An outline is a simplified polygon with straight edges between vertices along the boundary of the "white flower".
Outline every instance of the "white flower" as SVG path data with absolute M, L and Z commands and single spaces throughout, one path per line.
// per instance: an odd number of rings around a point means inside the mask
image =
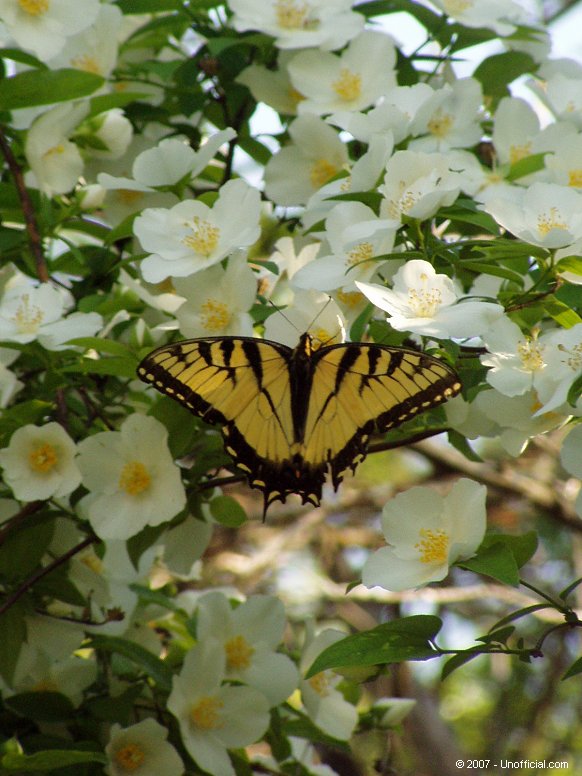
M 178 467 L 174 464 L 167 446 L 167 430 L 160 422 L 151 417 L 132 413 L 125 421 L 119 431 L 100 432 L 83 440 L 79 445 L 79 464 L 83 477 L 83 483 L 91 492 L 81 500 L 80 506 L 97 535 L 104 539 L 126 539 L 138 533 L 147 525 L 156 526 L 171 519 L 185 506 L 186 498 Z
M 452 86 L 446 84 L 425 101 L 418 109 L 409 127 L 413 136 L 425 135 L 410 142 L 408 149 L 422 151 L 445 151 L 452 148 L 464 148 L 472 146 L 480 140 L 482 131 L 479 121 L 479 112 L 483 97 L 480 83 L 473 78 L 464 78 L 454 82 Z
M 11 437 L 9 446 L 0 451 L 0 464 L 4 469 L 4 480 L 12 488 L 15 498 L 26 501 L 65 496 L 75 490 L 81 481 L 81 475 L 75 459 L 77 449 L 74 442 L 58 423 L 50 422 L 41 427 L 27 425 L 17 429 Z
M 581 95 L 582 77 L 569 77 L 564 74 L 558 73 L 546 81 L 543 91 L 544 99 L 559 120 L 571 122 L 575 124 L 578 129 L 582 129 L 582 99 Z
M 227 749 L 237 749 L 253 743 L 265 733 L 269 724 L 268 700 L 252 687 L 224 685 L 226 664 L 225 655 L 218 642 L 210 638 L 200 642 L 187 653 L 179 676 L 174 677 L 172 691 L 168 699 L 167 708 L 178 720 L 184 745 L 199 767 L 213 776 L 234 776 L 235 772 L 227 753 Z
M 330 736 L 340 740 L 348 740 L 353 732 L 358 720 L 358 713 L 354 706 L 345 700 L 343 695 L 336 687 L 343 677 L 331 670 L 324 670 L 307 679 L 302 680 L 300 684 L 302 701 L 309 716 L 315 725 Z M 337 630 L 329 628 L 321 632 L 314 639 L 308 638 L 300 663 L 301 672 L 305 672 L 324 649 L 345 638 L 345 634 Z
M 515 31 L 515 24 L 527 24 L 529 21 L 524 9 L 513 0 L 460 0 L 433 0 L 433 4 L 446 14 L 467 27 L 488 28 L 494 30 L 498 35 L 503 36 L 509 35 Z
M 434 90 L 428 84 L 420 83 L 410 86 L 397 86 L 389 91 L 378 106 L 364 113 L 341 110 L 326 118 L 328 122 L 349 132 L 358 140 L 369 144 L 375 135 L 384 135 L 388 132 L 392 133 L 394 142 L 398 143 L 405 139 L 410 133 L 410 126 L 414 117 L 426 102 L 434 94 Z
M 291 305 L 287 307 L 283 313 L 277 312 L 270 316 L 265 323 L 265 338 L 280 342 L 290 347 L 295 347 L 301 334 L 307 331 L 312 336 L 315 346 L 336 344 L 345 341 L 345 325 L 341 311 L 338 306 L 327 294 L 311 291 L 299 290 L 295 294 Z
M 348 162 L 348 154 L 346 146 L 330 126 L 315 116 L 306 115 L 296 119 L 289 128 L 292 143 L 282 149 L 270 159 L 265 168 L 265 193 L 277 204 L 286 206 L 304 204 L 310 196 L 341 171 Z
M 177 277 L 186 277 L 216 264 L 236 249 L 252 245 L 259 237 L 260 196 L 258 191 L 250 187 L 242 180 L 231 180 L 221 187 L 218 198 L 212 208 L 198 200 L 185 200 L 169 209 L 147 209 L 134 221 L 134 232 L 147 252 L 151 253 L 141 264 L 142 275 L 147 282 L 159 282 L 170 276 Z
M 569 389 L 582 370 L 582 324 L 577 324 L 569 329 L 553 329 L 541 335 L 536 330 L 530 335 L 524 335 L 516 324 L 505 317 L 494 323 L 483 339 L 489 351 L 487 355 L 481 357 L 481 362 L 486 366 L 491 367 L 487 374 L 487 382 L 506 396 L 518 396 L 532 389 L 536 390 L 541 404 L 535 415 L 556 411 L 571 414 L 575 411 L 566 403 Z
M 147 718 L 136 724 L 123 729 L 119 724 L 114 724 L 111 729 L 109 741 L 105 749 L 109 762 L 105 769 L 106 773 L 110 776 L 125 776 L 132 774 L 139 776 L 182 776 L 184 769 L 182 761 L 175 749 L 167 740 L 168 730 L 153 719 Z
M 178 525 L 172 527 L 165 532 L 161 538 L 161 543 L 163 547 L 163 560 L 166 567 L 170 569 L 173 575 L 189 581 L 195 576 L 194 566 L 209 545 L 213 532 L 213 524 L 190 515 Z
M 359 202 L 344 202 L 334 206 L 326 221 L 326 234 L 330 249 L 330 253 L 314 260 L 299 270 L 293 278 L 293 285 L 307 289 L 311 288 L 322 291 L 340 288 L 355 291 L 354 280 L 368 281 L 385 262 L 373 261 L 374 257 L 389 253 L 393 250 L 396 231 L 392 223 L 379 218 L 370 208 Z
M 376 700 L 372 707 L 372 711 L 376 714 L 380 713 L 381 715 L 379 722 L 380 727 L 385 728 L 395 727 L 407 717 L 417 703 L 415 699 L 395 697 L 383 697 Z
M 352 0 L 271 0 L 266 3 L 262 0 L 229 0 L 229 5 L 234 14 L 232 21 L 234 28 L 239 31 L 258 30 L 276 38 L 275 44 L 281 49 L 317 47 L 323 50 L 334 50 L 342 47 L 360 32 L 364 24 L 364 17 L 352 11 Z
M 68 67 L 107 77 L 111 74 L 117 62 L 119 29 L 123 22 L 123 15 L 118 7 L 113 5 L 98 5 L 98 16 L 93 23 L 77 34 L 67 38 L 64 46 L 58 54 L 50 60 L 50 67 L 55 68 Z
M 76 134 L 76 138 L 83 146 L 87 156 L 99 159 L 113 159 L 121 157 L 126 153 L 133 136 L 133 130 L 132 125 L 121 109 L 115 108 L 104 112 L 84 121 Z
M 572 134 L 564 138 L 557 149 L 551 154 L 547 154 L 545 158 L 545 167 L 551 176 L 551 182 L 564 186 L 569 186 L 576 189 L 582 189 L 582 134 Z
M 14 373 L 8 367 L 19 357 L 19 352 L 11 349 L 0 347 L 0 408 L 4 408 L 8 406 L 16 394 L 24 387 L 24 383 L 18 379 Z
M 444 498 L 429 487 L 414 487 L 387 502 L 383 509 L 382 524 L 383 532 L 389 545 L 373 553 L 363 566 L 362 583 L 368 588 L 379 586 L 392 591 L 399 591 L 424 585 L 444 579 L 452 563 L 471 557 L 480 545 L 486 529 L 486 487 L 468 479 L 460 478 Z
M 306 98 L 298 102 L 298 114 L 311 113 L 321 115 L 341 110 L 360 111 L 374 104 L 383 95 L 396 85 L 394 69 L 396 55 L 393 40 L 383 33 L 364 31 L 350 42 L 340 55 L 318 50 L 310 50 L 297 54 L 290 62 L 287 67 L 293 87 Z
M 514 199 L 487 199 L 483 207 L 500 225 L 517 237 L 530 244 L 550 249 L 563 247 L 569 245 L 582 236 L 582 194 L 567 187 L 549 183 L 536 182 L 525 190 L 517 192 Z
M 356 281 L 356 285 L 366 297 L 378 307 L 390 314 L 389 323 L 397 331 L 408 331 L 423 335 L 444 338 L 465 338 L 480 335 L 498 318 L 504 313 L 501 305 L 475 300 L 462 301 L 462 295 L 450 278 L 443 274 L 438 274 L 430 263 L 423 260 L 410 260 L 394 274 L 392 290 L 376 284 L 362 283 Z
M 459 194 L 461 183 L 459 174 L 451 170 L 451 165 L 447 156 L 436 153 L 428 154 L 410 151 L 398 151 L 388 160 L 384 182 L 378 189 L 384 198 L 380 213 L 381 217 L 393 219 L 398 227 L 403 217 L 426 219 L 435 214 L 440 207 L 452 204 Z
M 19 46 L 33 53 L 42 60 L 56 55 L 64 46 L 67 38 L 85 29 L 94 23 L 100 7 L 99 0 L 0 0 L 0 17 Z
M 174 282 L 175 290 L 186 299 L 175 313 L 181 333 L 187 337 L 220 336 L 230 335 L 253 336 L 253 321 L 248 311 L 255 303 L 257 288 L 257 277 L 251 269 L 243 255 L 232 255 L 228 261 L 228 266 L 217 265 L 187 278 L 177 278 Z
M 88 103 L 63 103 L 43 113 L 34 121 L 27 134 L 24 150 L 36 186 L 49 195 L 60 194 L 70 191 L 76 184 L 83 172 L 84 163 L 77 145 L 68 139 L 88 112 Z
M 23 344 L 38 340 L 44 348 L 55 351 L 66 349 L 68 340 L 79 337 L 94 335 L 103 324 L 100 314 L 75 312 L 64 318 L 66 307 L 71 302 L 70 295 L 64 290 L 58 290 L 47 283 L 34 286 L 26 279 L 11 286 L 0 300 L 0 339 Z
M 153 191 L 156 186 L 172 186 L 185 179 L 192 179 L 202 172 L 223 144 L 234 138 L 236 133 L 230 128 L 214 133 L 196 153 L 184 140 L 176 138 L 167 138 L 160 141 L 157 145 L 142 152 L 136 156 L 132 169 L 133 178 L 118 178 L 104 173 L 98 174 L 98 182 L 107 187 L 121 186 L 138 191 Z
M 282 639 L 285 626 L 285 614 L 283 604 L 276 597 L 255 595 L 232 610 L 226 595 L 217 592 L 204 595 L 199 602 L 197 626 L 197 638 L 204 643 L 208 639 L 216 640 L 226 656 L 226 678 L 243 682 L 261 692 L 273 707 L 287 699 L 297 687 L 298 675 L 296 667 L 287 656 L 277 653 L 276 650 Z
M 319 250 L 319 243 L 312 243 L 302 244 L 301 238 L 286 236 L 278 239 L 274 246 L 274 251 L 269 258 L 269 261 L 275 263 L 279 269 L 281 274 L 285 273 L 287 278 L 291 280 L 300 269 L 314 260 Z
M 297 115 L 297 106 L 303 97 L 292 85 L 287 68 L 287 64 L 296 53 L 292 51 L 281 51 L 278 58 L 278 70 L 271 70 L 261 65 L 253 64 L 244 69 L 235 80 L 247 87 L 257 102 L 262 102 L 269 106 L 279 113 L 289 115 Z
M 97 680 L 98 669 L 94 659 L 85 659 L 71 655 L 59 659 L 26 642 L 21 645 L 15 670 L 11 683 L 11 687 L 17 694 L 26 693 L 58 692 L 68 697 L 74 706 L 79 706 L 83 700 L 84 691 Z

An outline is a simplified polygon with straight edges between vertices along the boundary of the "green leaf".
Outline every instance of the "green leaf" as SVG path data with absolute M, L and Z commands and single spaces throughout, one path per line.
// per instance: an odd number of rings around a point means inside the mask
M 16 714 L 24 718 L 44 722 L 58 722 L 70 719 L 75 715 L 75 708 L 68 697 L 58 692 L 27 692 L 11 696 L 4 701 L 6 707 Z
M 494 108 L 501 98 L 510 94 L 508 86 L 520 76 L 526 73 L 535 73 L 538 67 L 531 55 L 517 51 L 510 51 L 488 57 L 476 69 L 472 75 L 482 84 L 484 95 L 490 99 L 489 107 Z
M 243 508 L 236 500 L 229 496 L 222 495 L 214 498 L 209 502 L 210 511 L 213 518 L 222 525 L 233 528 L 237 528 L 247 521 L 247 516 Z
M 567 397 L 567 402 L 571 407 L 576 407 L 580 399 L 582 392 L 582 374 L 574 381 L 568 392 Z
M 115 108 L 120 108 L 125 106 L 132 102 L 138 101 L 146 96 L 144 93 L 136 92 L 116 92 L 114 93 L 99 95 L 92 98 L 89 103 L 90 107 L 87 119 Z
M 0 567 L 5 580 L 23 580 L 31 573 L 36 571 L 44 554 L 53 537 L 55 523 L 53 518 L 49 515 L 47 509 L 28 516 L 20 528 L 9 533 L 0 549 Z
M 107 375 L 132 379 L 136 378 L 136 362 L 134 358 L 125 358 L 111 357 L 97 359 L 85 358 L 81 360 L 76 364 L 70 365 L 62 368 L 62 373 L 71 373 L 94 374 Z
M 7 59 L 21 63 L 33 68 L 45 70 L 50 69 L 43 62 L 32 55 L 19 49 L 11 48 L 0 48 L 0 59 Z
M 571 665 L 562 678 L 564 680 L 572 677 L 582 673 L 582 657 L 580 657 Z
M 462 259 L 459 267 L 481 274 L 481 273 L 503 278 L 515 283 L 521 287 L 523 284 L 523 275 L 497 263 L 473 260 L 468 260 Z
M 561 327 L 568 329 L 582 322 L 582 318 L 572 309 L 553 295 L 548 295 L 543 302 L 543 308 Z
M 3 768 L 8 769 L 8 773 L 15 773 L 48 771 L 67 766 L 96 762 L 105 765 L 109 759 L 101 752 L 96 752 L 72 750 L 60 750 L 54 749 L 34 753 L 30 755 L 11 753 L 4 755 L 0 761 Z
M 574 274 L 582 276 L 582 258 L 576 254 L 571 256 L 568 256 L 561 259 L 555 265 L 559 273 L 569 271 Z
M 486 644 L 494 643 L 501 644 L 506 644 L 508 639 L 515 631 L 515 627 L 511 625 L 507 625 L 503 627 L 497 626 L 486 634 L 487 635 L 478 638 L 478 640 Z
M 92 349 L 99 352 L 127 358 L 132 356 L 132 351 L 124 344 L 113 340 L 96 337 L 80 337 L 69 340 L 66 344 L 71 345 L 80 346 L 86 349 Z
M 425 660 L 440 655 L 430 643 L 443 625 L 441 619 L 432 615 L 416 615 L 385 623 L 368 631 L 349 636 L 325 649 L 316 659 L 305 676 L 308 678 L 326 669 L 350 666 L 359 666 L 380 665 L 411 660 Z
M 178 11 L 183 8 L 183 4 L 182 0 L 117 0 L 116 4 L 120 9 L 124 15 L 137 14 L 149 14 L 160 13 L 168 11 Z
M 55 70 L 35 70 L 23 72 L 0 81 L 0 110 L 12 110 L 27 107 L 50 104 L 83 98 L 93 93 L 103 85 L 105 79 L 92 73 L 70 68 Z
M 533 154 L 523 158 L 514 163 L 510 168 L 506 177 L 508 181 L 513 181 L 543 169 L 545 165 L 545 156 L 547 152 L 542 153 Z
M 27 629 L 25 615 L 29 613 L 29 608 L 26 602 L 21 599 L 8 608 L 0 617 L 0 632 L 2 636 L 0 640 L 0 675 L 7 684 L 11 686 L 15 668 L 22 646 L 27 636 Z
M 168 692 L 171 688 L 173 674 L 170 668 L 159 658 L 138 644 L 119 637 L 99 635 L 94 635 L 87 646 L 121 655 L 137 665 L 162 689 Z
M 443 680 L 449 676 L 454 671 L 480 655 L 484 653 L 484 651 L 477 647 L 472 648 L 458 653 L 452 657 L 444 664 L 441 675 L 441 679 Z
M 272 151 L 255 138 L 249 137 L 240 137 L 238 140 L 238 147 L 245 152 L 255 161 L 262 165 L 266 165 L 272 156 Z
M 550 604 L 546 604 L 540 603 L 541 604 L 536 604 L 516 610 L 498 621 L 493 627 L 493 629 L 499 629 L 508 623 L 513 622 L 523 617 L 540 610 L 551 608 Z
M 503 583 L 516 587 L 519 585 L 519 575 L 518 568 L 511 550 L 500 542 L 479 551 L 478 555 L 470 559 L 456 564 L 462 568 L 491 577 Z

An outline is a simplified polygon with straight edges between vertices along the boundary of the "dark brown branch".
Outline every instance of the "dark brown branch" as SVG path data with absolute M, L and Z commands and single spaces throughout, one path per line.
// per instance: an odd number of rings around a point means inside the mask
M 29 589 L 41 579 L 66 562 L 72 557 L 93 543 L 100 540 L 96 536 L 90 535 L 63 555 L 57 558 L 46 566 L 40 568 L 20 585 L 4 602 L 0 607 L 0 616 L 10 609 Z
M 34 209 L 29 193 L 24 182 L 22 170 L 15 157 L 4 133 L 0 127 L 0 148 L 14 180 L 15 186 L 20 200 L 32 255 L 34 259 L 38 278 L 42 282 L 48 282 L 49 274 L 42 246 L 42 242 Z

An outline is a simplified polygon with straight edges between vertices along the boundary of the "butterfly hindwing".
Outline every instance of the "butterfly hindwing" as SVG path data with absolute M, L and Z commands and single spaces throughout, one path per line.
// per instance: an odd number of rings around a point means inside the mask
M 263 491 L 266 509 L 274 500 L 284 500 L 289 493 L 298 493 L 304 503 L 319 504 L 327 470 L 331 470 L 333 484 L 337 488 L 347 470 L 354 470 L 365 456 L 370 435 L 393 427 L 455 395 L 461 389 L 455 372 L 439 360 L 416 351 L 364 343 L 350 343 L 313 349 L 310 335 L 304 334 L 294 350 L 275 342 L 247 337 L 221 337 L 184 341 L 157 349 L 144 359 L 138 369 L 139 377 L 182 404 L 208 423 L 220 425 L 225 442 L 225 448 L 237 466 L 244 471 L 251 486 Z

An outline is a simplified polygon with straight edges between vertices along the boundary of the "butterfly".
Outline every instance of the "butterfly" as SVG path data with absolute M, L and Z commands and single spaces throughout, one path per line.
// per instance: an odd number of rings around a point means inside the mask
M 368 343 L 348 343 L 317 347 L 311 336 L 305 332 L 294 349 L 276 342 L 257 338 L 229 336 L 186 340 L 157 348 L 141 362 L 137 371 L 139 378 L 178 402 L 207 423 L 220 425 L 226 451 L 245 474 L 251 487 L 261 490 L 264 496 L 264 514 L 275 500 L 285 501 L 288 494 L 297 493 L 304 503 L 320 504 L 323 485 L 328 468 L 336 491 L 347 470 L 354 471 L 366 456 L 370 436 L 394 427 L 458 394 L 461 388 L 457 374 L 441 360 L 414 350 Z

